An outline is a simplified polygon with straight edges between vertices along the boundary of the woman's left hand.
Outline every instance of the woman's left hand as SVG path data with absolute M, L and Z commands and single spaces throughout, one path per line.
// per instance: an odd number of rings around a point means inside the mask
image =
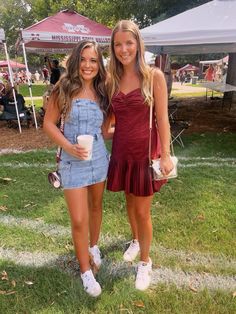
M 166 157 L 161 157 L 160 161 L 160 165 L 161 171 L 164 176 L 166 176 L 173 170 L 174 166 L 174 165 L 170 157 L 171 156 L 164 156 Z

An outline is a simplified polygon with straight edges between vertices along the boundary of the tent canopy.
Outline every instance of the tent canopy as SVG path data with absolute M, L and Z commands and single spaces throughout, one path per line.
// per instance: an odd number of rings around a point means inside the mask
M 144 57 L 147 64 L 155 64 L 155 54 L 151 53 L 152 52 L 145 51 L 145 53 Z
M 84 39 L 93 40 L 102 45 L 106 45 L 110 42 L 111 30 L 107 27 L 77 13 L 76 11 L 64 10 L 53 16 L 48 17 L 37 23 L 21 31 L 21 36 L 20 41 L 23 41 L 27 50 L 37 53 L 66 53 L 70 50 L 80 41 Z
M 227 52 L 236 52 L 236 20 L 235 16 L 236 10 L 236 0 L 215 0 L 184 12 L 175 16 L 143 29 L 141 31 L 147 50 L 158 53 L 181 54 L 208 53 Z
M 187 71 L 192 71 L 196 72 L 199 71 L 199 68 L 191 64 L 187 64 L 181 68 L 178 69 L 178 72 Z
M 25 68 L 27 67 L 23 64 L 15 61 L 9 60 L 10 67 L 13 68 Z M 0 63 L 0 67 L 8 67 L 8 65 L 7 60 L 1 60 Z
M 222 64 L 227 63 L 228 65 L 229 56 L 227 56 L 221 59 L 215 60 L 208 60 L 200 61 L 199 63 L 204 65 L 215 64 L 221 65 Z

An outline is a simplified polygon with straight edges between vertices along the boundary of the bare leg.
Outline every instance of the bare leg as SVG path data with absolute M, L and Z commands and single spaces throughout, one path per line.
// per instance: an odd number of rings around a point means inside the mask
M 138 229 L 136 219 L 135 210 L 135 206 L 134 195 L 132 194 L 125 194 L 126 198 L 126 202 L 127 212 L 129 220 L 130 226 L 131 226 L 132 238 L 138 240 Z
M 71 225 L 72 235 L 74 245 L 75 253 L 80 265 L 81 274 L 90 269 L 88 247 L 88 225 L 89 221 L 88 216 L 88 201 L 87 203 L 88 195 L 87 188 L 79 188 L 77 189 L 70 189 L 64 190 L 65 197 L 69 211 L 71 221 Z
M 151 203 L 153 198 L 153 196 L 142 197 L 138 196 L 132 196 L 134 197 L 134 201 L 136 220 L 138 232 L 138 236 L 140 248 L 140 260 L 143 261 L 148 262 L 149 260 L 149 255 L 152 238 L 152 224 L 150 212 Z
M 99 237 L 101 227 L 102 217 L 102 201 L 105 184 L 105 182 L 101 182 L 90 186 L 88 188 L 88 194 L 89 214 L 89 224 L 90 242 L 90 246 L 92 247 L 97 244 Z

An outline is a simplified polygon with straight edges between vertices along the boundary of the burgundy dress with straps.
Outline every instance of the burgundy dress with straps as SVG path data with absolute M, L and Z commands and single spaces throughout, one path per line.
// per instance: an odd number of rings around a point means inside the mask
M 149 108 L 144 102 L 144 98 L 139 87 L 127 94 L 120 92 L 112 97 L 112 107 L 115 117 L 115 130 L 112 147 L 112 152 L 108 172 L 107 189 L 114 192 L 123 191 L 126 193 L 131 193 L 137 196 L 149 196 L 160 190 L 161 186 L 166 183 L 166 180 L 160 181 L 153 181 L 149 164 L 148 152 L 149 150 Z M 152 158 L 156 158 L 160 156 L 160 143 L 158 134 L 155 123 L 155 119 L 153 119 L 152 136 Z

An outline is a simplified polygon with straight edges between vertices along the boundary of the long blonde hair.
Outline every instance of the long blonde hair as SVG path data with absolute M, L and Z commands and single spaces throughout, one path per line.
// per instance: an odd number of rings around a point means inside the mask
M 106 71 L 103 63 L 102 54 L 100 49 L 97 43 L 93 41 L 83 40 L 74 48 L 70 56 L 67 61 L 66 66 L 66 72 L 62 76 L 53 89 L 52 93 L 50 97 L 53 102 L 57 105 L 59 110 L 61 114 L 64 113 L 66 118 L 71 110 L 72 100 L 78 93 L 83 87 L 83 78 L 80 76 L 79 71 L 81 60 L 81 55 L 84 49 L 94 47 L 98 57 L 99 70 L 97 75 L 93 81 L 93 86 L 96 93 L 99 105 L 104 114 L 107 114 L 109 104 L 108 97 L 105 85 L 106 77 Z
M 136 68 L 137 72 L 140 77 L 141 81 L 141 91 L 145 101 L 149 106 L 152 101 L 152 96 L 150 92 L 151 69 L 145 62 L 144 56 L 145 50 L 143 41 L 138 27 L 133 21 L 129 20 L 120 20 L 116 25 L 113 30 L 111 38 L 110 49 L 109 75 L 108 84 L 108 94 L 110 103 L 112 97 L 119 89 L 119 85 L 123 72 L 123 66 L 120 61 L 116 57 L 114 47 L 114 38 L 116 33 L 120 31 L 125 32 L 131 32 L 137 42 Z

